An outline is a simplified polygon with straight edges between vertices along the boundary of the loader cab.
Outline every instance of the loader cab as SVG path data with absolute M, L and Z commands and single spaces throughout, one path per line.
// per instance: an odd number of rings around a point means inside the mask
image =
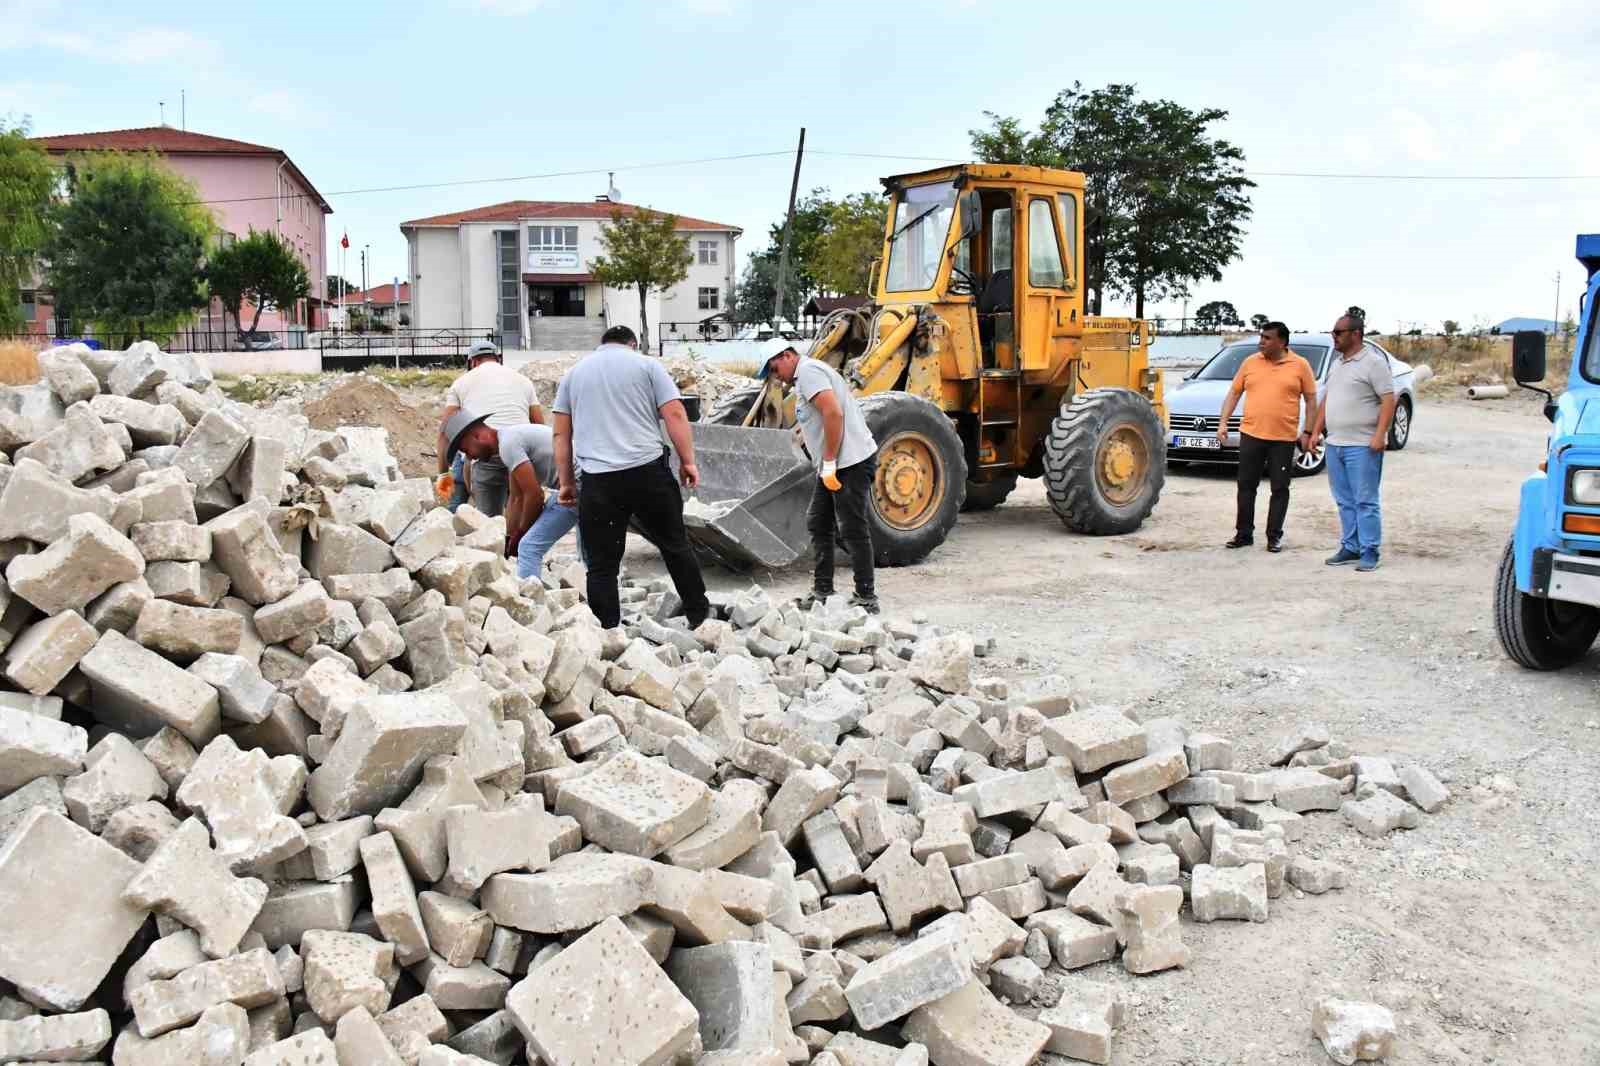
M 983 362 L 985 369 L 1012 365 L 1016 341 L 1015 324 L 1016 286 L 1014 263 L 1013 216 L 1013 196 L 1009 190 L 975 190 L 979 204 L 980 230 L 963 244 L 973 261 L 972 286 Z

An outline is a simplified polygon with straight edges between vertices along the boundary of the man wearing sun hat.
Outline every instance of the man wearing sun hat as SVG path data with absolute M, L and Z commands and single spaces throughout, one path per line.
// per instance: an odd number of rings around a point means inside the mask
M 828 598 L 834 592 L 834 548 L 836 537 L 850 554 L 856 591 L 850 602 L 877 614 L 879 607 L 875 592 L 874 557 L 870 534 L 869 517 L 878 446 L 847 383 L 829 364 L 799 355 L 791 342 L 776 336 L 763 348 L 765 359 L 756 376 L 764 381 L 769 375 L 795 390 L 797 419 L 817 476 L 806 521 L 812 540 L 814 563 L 812 594 L 801 605 Z

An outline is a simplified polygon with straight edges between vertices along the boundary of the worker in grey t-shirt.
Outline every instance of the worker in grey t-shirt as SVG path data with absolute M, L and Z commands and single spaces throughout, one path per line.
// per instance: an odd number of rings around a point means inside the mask
M 504 512 L 506 527 L 505 555 L 517 558 L 519 579 L 539 576 L 543 559 L 552 545 L 573 528 L 577 521 L 576 508 L 546 497 L 546 488 L 554 488 L 558 479 L 552 427 L 536 424 L 496 428 L 476 412 L 459 410 L 447 421 L 443 432 L 447 437 L 446 462 L 452 460 L 458 451 L 477 463 L 493 457 L 503 464 L 508 473 L 509 499 Z
M 672 476 L 660 430 L 661 422 L 677 454 L 683 485 L 693 489 L 699 482 L 690 427 L 678 390 L 660 362 L 638 353 L 636 335 L 626 326 L 613 326 L 603 333 L 601 345 L 562 376 L 554 404 L 555 452 L 561 487 L 559 502 L 578 507 L 580 537 L 587 556 L 588 605 L 605 629 L 619 626 L 621 613 L 618 580 L 629 524 L 635 520 L 660 552 L 675 585 L 690 627 L 699 627 L 711 610 L 699 566 L 683 525 L 683 498 Z
M 807 517 L 814 555 L 813 592 L 801 605 L 828 598 L 834 592 L 834 547 L 836 536 L 850 553 L 856 593 L 850 602 L 877 614 L 873 549 L 870 536 L 869 511 L 876 468 L 877 444 L 847 383 L 832 367 L 816 359 L 802 358 L 789 341 L 775 337 L 766 347 L 766 358 L 757 374 L 758 380 L 772 376 L 795 390 L 798 423 L 818 476 Z
M 1330 490 L 1336 502 L 1341 524 L 1341 542 L 1338 551 L 1324 561 L 1332 567 L 1354 563 L 1358 572 L 1371 572 L 1380 566 L 1381 534 L 1380 491 L 1384 454 L 1396 403 L 1392 371 L 1384 354 L 1364 339 L 1364 320 L 1348 314 L 1340 318 L 1331 332 L 1338 356 L 1330 368 L 1310 436 L 1314 444 L 1326 426 L 1326 463 Z

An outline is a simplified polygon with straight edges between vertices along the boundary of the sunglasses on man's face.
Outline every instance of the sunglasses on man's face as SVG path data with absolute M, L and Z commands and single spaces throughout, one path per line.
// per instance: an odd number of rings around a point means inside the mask
M 1341 329 L 1337 328 L 1330 331 L 1330 335 L 1337 336 L 1351 332 L 1356 332 L 1355 328 L 1345 328 Z

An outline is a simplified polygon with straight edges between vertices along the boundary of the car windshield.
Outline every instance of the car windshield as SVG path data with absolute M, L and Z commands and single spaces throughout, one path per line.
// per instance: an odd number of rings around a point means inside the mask
M 1195 375 L 1197 380 L 1232 380 L 1244 360 L 1258 351 L 1258 343 L 1251 341 L 1228 346 L 1221 351 Z M 1314 378 L 1321 380 L 1330 349 L 1324 345 L 1291 343 L 1290 350 L 1306 359 L 1311 367 Z
M 892 244 L 886 276 L 886 288 L 891 291 L 910 291 L 930 288 L 935 280 L 945 248 L 958 190 L 951 183 L 908 187 L 898 197 L 891 226 Z
M 1585 332 L 1585 339 L 1582 366 L 1584 375 L 1592 381 L 1600 381 L 1600 300 L 1591 292 L 1590 301 L 1589 318 Z

